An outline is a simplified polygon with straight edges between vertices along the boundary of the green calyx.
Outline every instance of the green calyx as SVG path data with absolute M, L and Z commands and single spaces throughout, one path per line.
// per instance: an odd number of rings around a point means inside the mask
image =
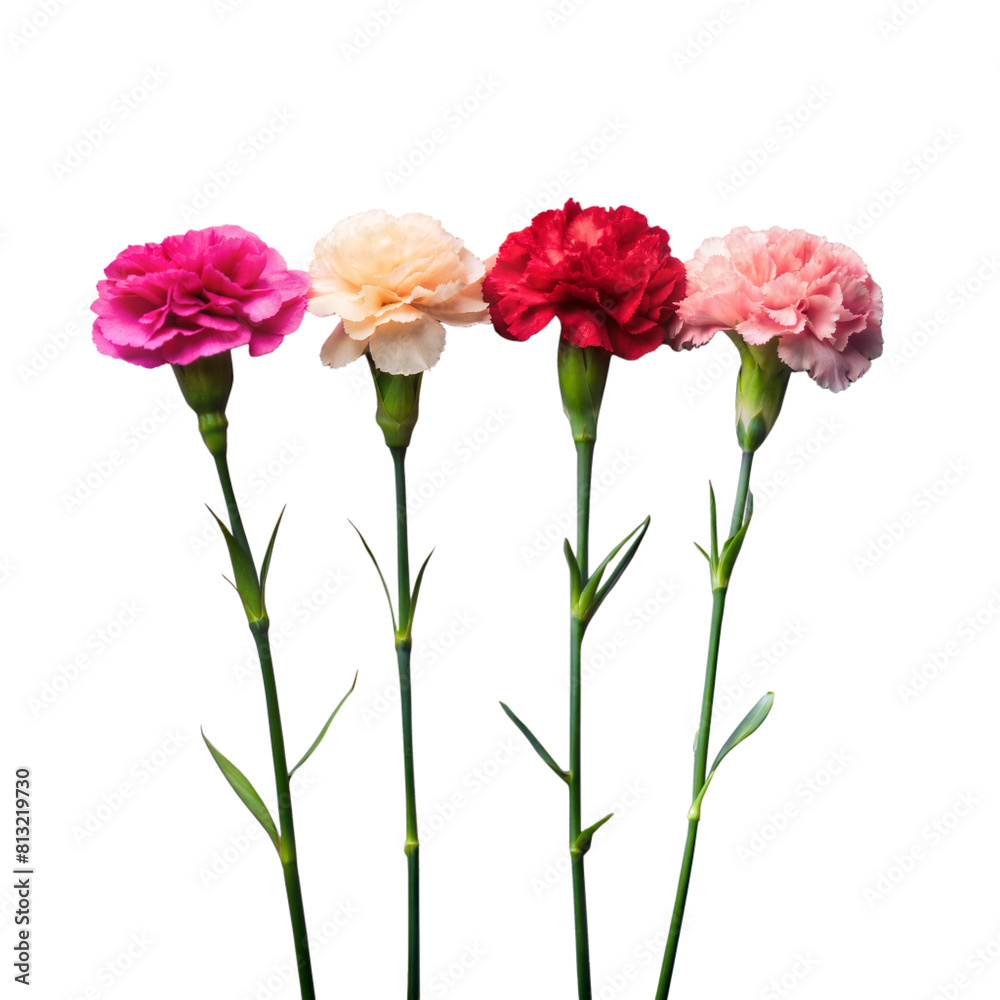
M 386 445 L 391 448 L 404 448 L 408 446 L 419 415 L 419 397 L 423 371 L 409 376 L 386 373 L 376 367 L 370 353 L 365 353 L 371 371 L 377 397 L 376 421 L 383 433 Z
M 791 370 L 778 356 L 776 338 L 761 346 L 749 345 L 734 331 L 726 331 L 740 353 L 741 365 L 737 380 L 736 403 L 736 429 L 738 442 L 743 452 L 754 452 L 760 447 L 774 425 L 781 409 Z
M 598 418 L 609 369 L 611 353 L 600 348 L 593 347 L 581 348 L 560 337 L 557 358 L 558 375 L 564 410 L 570 422 L 574 440 L 579 443 L 596 440 Z
M 224 414 L 233 384 L 233 370 L 231 352 L 227 351 L 198 359 L 186 365 L 171 365 L 184 399 L 198 416 L 199 430 L 211 454 L 216 455 L 224 454 L 226 449 L 228 420 Z

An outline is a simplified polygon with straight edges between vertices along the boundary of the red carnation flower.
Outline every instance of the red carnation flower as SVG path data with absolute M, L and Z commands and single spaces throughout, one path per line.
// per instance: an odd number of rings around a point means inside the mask
M 583 209 L 572 199 L 561 210 L 550 210 L 535 216 L 529 227 L 508 236 L 492 263 L 482 287 L 495 329 L 506 338 L 522 342 L 542 329 L 555 317 L 561 321 L 563 338 L 580 347 L 598 347 L 630 361 L 658 348 L 686 288 L 684 265 L 671 254 L 667 231 L 648 224 L 646 217 L 628 207 Z

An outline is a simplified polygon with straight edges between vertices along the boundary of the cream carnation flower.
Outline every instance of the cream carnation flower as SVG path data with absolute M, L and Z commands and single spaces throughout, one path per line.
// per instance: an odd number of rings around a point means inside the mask
M 368 349 L 377 369 L 390 374 L 409 375 L 432 368 L 445 348 L 445 324 L 465 326 L 487 321 L 489 310 L 481 296 L 485 265 L 435 219 L 414 212 L 396 218 L 378 209 L 343 219 L 318 243 L 309 270 L 312 280 L 308 311 L 320 316 L 338 315 L 341 319 L 319 354 L 324 364 L 339 369 L 362 355 Z

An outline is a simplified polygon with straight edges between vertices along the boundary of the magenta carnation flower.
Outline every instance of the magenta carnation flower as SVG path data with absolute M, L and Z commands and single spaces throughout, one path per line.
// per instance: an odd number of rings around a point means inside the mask
M 761 232 L 740 226 L 725 237 L 706 240 L 687 264 L 688 290 L 666 339 L 676 349 L 703 345 L 718 331 L 734 331 L 746 344 L 757 348 L 776 340 L 778 358 L 792 370 L 805 371 L 821 386 L 838 392 L 865 373 L 882 351 L 882 292 L 855 251 L 800 230 L 789 231 L 776 227 Z
M 98 297 L 91 307 L 97 315 L 93 328 L 93 340 L 101 353 L 149 368 L 168 363 L 182 365 L 247 344 L 252 356 L 270 353 L 301 324 L 311 279 L 304 271 L 288 270 L 283 257 L 253 234 L 237 226 L 218 226 L 166 238 L 163 242 L 129 246 L 104 270 L 108 279 L 98 282 Z

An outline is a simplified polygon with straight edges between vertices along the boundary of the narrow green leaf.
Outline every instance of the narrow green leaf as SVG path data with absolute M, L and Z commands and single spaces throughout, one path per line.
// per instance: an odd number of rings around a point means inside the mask
M 719 556 L 717 524 L 717 506 L 714 492 L 714 488 L 710 480 L 710 516 L 711 538 L 710 542 L 711 546 L 712 557 L 709 564 L 714 567 L 718 564 Z
M 505 703 L 500 702 L 501 707 L 515 725 L 528 740 L 530 744 L 539 756 L 564 782 L 569 783 L 569 774 L 560 767 L 528 728 L 513 712 Z
M 755 705 L 734 730 L 719 752 L 702 788 L 691 807 L 689 814 L 689 819 L 700 819 L 701 802 L 716 771 L 722 761 L 733 749 L 756 731 L 762 724 L 767 717 L 772 707 L 774 699 L 774 692 L 768 692 Z
M 429 561 L 435 550 L 432 549 L 421 566 L 417 576 L 411 597 L 409 619 L 407 631 L 412 629 L 417 601 L 419 594 L 425 569 Z
M 768 692 L 755 705 L 735 729 L 723 746 L 712 765 L 712 772 L 716 770 L 723 759 L 739 744 L 755 732 L 765 720 L 773 706 L 774 696 L 773 692 Z
M 745 536 L 752 519 L 752 493 L 748 502 L 749 512 L 746 519 L 737 533 L 726 541 L 723 547 L 719 561 L 716 576 L 717 581 L 716 586 L 728 586 L 735 563 L 743 544 Z
M 568 539 L 564 539 L 564 554 L 569 568 L 570 576 L 571 600 L 575 605 L 579 598 L 582 587 L 582 583 L 581 574 L 578 562 Z
M 574 842 L 573 853 L 586 854 L 590 847 L 592 839 L 597 830 L 611 819 L 614 814 L 612 813 L 607 815 L 580 833 Z
M 587 584 L 580 598 L 579 604 L 586 620 L 592 617 L 616 584 L 633 558 L 650 524 L 650 519 L 648 515 L 644 521 L 625 538 L 608 556 L 597 569 Z M 603 587 L 597 590 L 597 585 L 609 562 L 633 536 L 637 537 L 609 576 Z
M 693 543 L 700 553 L 704 556 L 711 567 L 712 561 L 709 553 L 705 551 L 705 549 L 696 542 Z
M 303 765 L 316 749 L 322 741 L 335 717 L 354 689 L 356 684 L 358 673 L 356 672 L 350 688 L 335 708 L 316 738 L 304 755 L 293 768 L 289 771 L 288 776 L 290 780 L 292 775 Z
M 235 586 L 243 601 L 248 617 L 252 621 L 259 620 L 262 616 L 261 591 L 255 567 L 251 558 L 238 543 L 226 525 L 209 507 L 209 511 L 217 523 L 226 541 L 235 578 Z
M 265 587 L 272 554 L 276 537 L 287 505 L 282 508 L 274 528 L 261 566 L 260 579 L 261 605 L 262 611 L 266 616 Z
M 209 741 L 202 730 L 203 740 L 225 778 L 241 800 L 261 825 L 280 854 L 280 839 L 273 820 L 266 806 L 254 787 L 244 774 Z
M 353 522 L 348 521 L 357 533 L 365 549 L 372 561 L 377 571 L 383 586 L 390 610 L 393 626 L 394 633 L 398 631 L 396 621 L 395 613 L 388 586 L 376 558 L 361 532 Z

